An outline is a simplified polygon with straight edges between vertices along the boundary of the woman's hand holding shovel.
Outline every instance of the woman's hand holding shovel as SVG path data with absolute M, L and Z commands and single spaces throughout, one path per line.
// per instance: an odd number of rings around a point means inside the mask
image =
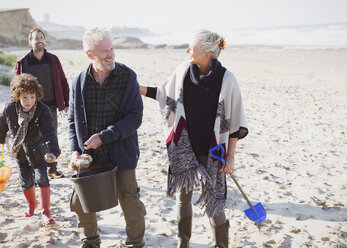
M 234 157 L 230 155 L 227 154 L 225 157 L 225 162 L 222 167 L 220 171 L 224 171 L 227 174 L 231 176 L 232 174 L 233 176 L 234 170 Z

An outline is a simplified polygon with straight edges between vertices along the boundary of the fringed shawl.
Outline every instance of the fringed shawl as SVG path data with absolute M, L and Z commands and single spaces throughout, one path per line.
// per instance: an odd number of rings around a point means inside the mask
M 205 211 L 209 217 L 214 216 L 224 210 L 226 198 L 226 181 L 224 172 L 219 172 L 221 165 L 219 161 L 213 159 L 209 156 L 206 168 L 201 164 L 194 153 L 188 137 L 186 118 L 183 103 L 183 85 L 184 79 L 189 68 L 189 62 L 184 62 L 178 67 L 169 80 L 158 88 L 156 98 L 159 104 L 167 124 L 168 131 L 167 146 L 169 162 L 168 185 L 167 194 L 171 197 L 177 191 L 183 189 L 187 192 L 193 191 L 194 186 L 198 186 L 200 181 L 203 185 L 202 192 L 196 203 L 206 207 Z M 228 147 L 229 135 L 240 130 L 241 127 L 247 128 L 242 102 L 241 95 L 237 81 L 233 74 L 227 70 L 224 75 L 221 89 L 211 145 L 211 148 L 220 143 L 227 152 Z M 216 155 L 220 155 L 218 150 Z

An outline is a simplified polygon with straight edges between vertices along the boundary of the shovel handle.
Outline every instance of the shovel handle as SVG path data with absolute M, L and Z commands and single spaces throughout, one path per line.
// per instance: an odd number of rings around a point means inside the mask
M 212 157 L 219 160 L 224 164 L 225 164 L 224 155 L 224 148 L 223 146 L 219 144 L 214 147 L 210 149 L 209 148 L 209 152 L 211 156 Z M 231 177 L 234 182 L 237 186 L 239 190 L 247 202 L 249 206 L 253 207 L 248 198 L 245 194 L 242 189 L 233 175 L 231 175 Z M 221 149 L 221 155 L 220 157 L 216 155 L 213 154 L 213 150 L 214 151 L 218 149 Z
M 249 206 L 250 204 L 250 202 L 248 198 L 244 192 L 243 191 L 239 184 L 233 175 L 231 175 L 231 177 L 234 182 L 245 199 L 247 202 Z

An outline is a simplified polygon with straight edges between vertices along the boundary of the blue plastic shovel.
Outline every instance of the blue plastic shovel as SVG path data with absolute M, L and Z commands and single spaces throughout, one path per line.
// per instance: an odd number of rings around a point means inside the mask
M 258 223 L 263 222 L 266 218 L 266 211 L 260 202 L 253 206 L 246 195 L 245 194 L 233 175 L 231 175 L 231 177 L 241 193 L 247 202 L 250 208 L 245 210 L 244 211 L 247 217 L 251 220 Z M 217 159 L 223 163 L 224 164 L 225 164 L 224 155 L 225 152 L 223 147 L 219 144 L 209 150 L 210 155 L 215 159 Z M 220 149 L 221 151 L 221 155 L 220 157 L 212 153 L 215 152 L 213 151 Z

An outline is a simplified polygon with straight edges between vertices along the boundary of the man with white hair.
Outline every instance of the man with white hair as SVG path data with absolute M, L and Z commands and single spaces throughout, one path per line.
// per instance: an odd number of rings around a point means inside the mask
M 93 157 L 93 161 L 88 170 L 99 168 L 112 168 L 117 167 L 116 177 L 119 202 L 124 214 L 127 238 L 126 243 L 127 247 L 144 247 L 145 219 L 146 211 L 144 205 L 139 198 L 139 189 L 137 184 L 135 170 L 139 156 L 139 152 L 137 131 L 142 121 L 143 105 L 135 72 L 126 66 L 116 62 L 110 33 L 102 29 L 94 28 L 85 32 L 83 39 L 83 46 L 86 54 L 91 61 L 90 65 L 73 80 L 70 93 L 69 112 L 68 118 L 69 122 L 69 136 L 72 153 L 72 160 L 76 160 L 82 153 L 88 153 Z M 76 212 L 78 219 L 78 230 L 83 243 L 82 247 L 100 247 L 101 241 L 98 234 L 96 213 L 84 213 L 77 194 L 74 189 L 71 198 L 71 211 Z

